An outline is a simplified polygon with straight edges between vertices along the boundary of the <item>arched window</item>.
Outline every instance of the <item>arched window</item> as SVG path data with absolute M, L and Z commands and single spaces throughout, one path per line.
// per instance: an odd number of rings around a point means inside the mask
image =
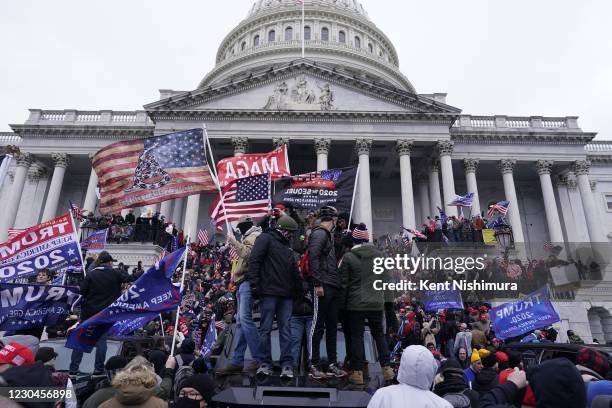
M 373 53 L 373 46 L 370 42 L 368 45 L 368 49 L 370 53 Z
M 275 42 L 276 38 L 276 35 L 275 30 L 270 30 L 268 34 L 268 42 Z
M 346 35 L 344 31 L 339 31 L 339 36 L 338 34 L 339 42 L 342 43 L 346 43 Z
M 293 31 L 292 27 L 287 27 L 285 30 L 285 41 L 289 41 L 293 40 Z
M 321 30 L 321 40 L 324 41 L 329 41 L 329 29 L 325 27 L 324 26 Z
M 256 35 L 253 40 L 253 46 L 255 47 L 259 46 L 260 42 L 260 36 L 258 35 Z
M 241 51 L 244 51 L 246 47 L 246 41 L 243 41 L 241 45 Z
M 361 48 L 361 42 L 360 38 L 356 36 L 354 40 L 355 47 L 357 48 Z
M 311 27 L 309 26 L 305 26 L 304 29 L 304 39 L 307 40 L 311 40 Z

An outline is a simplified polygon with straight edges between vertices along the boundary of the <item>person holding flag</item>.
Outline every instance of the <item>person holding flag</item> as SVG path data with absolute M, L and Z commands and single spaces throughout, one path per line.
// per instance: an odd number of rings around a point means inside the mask
M 90 270 L 80 284 L 80 292 L 83 297 L 80 320 L 83 322 L 95 315 L 110 305 L 121 296 L 122 283 L 134 281 L 137 276 L 131 276 L 121 270 L 113 268 L 113 262 L 116 260 L 106 251 L 102 251 L 97 258 L 94 268 Z M 97 341 L 95 345 L 96 351 L 94 370 L 94 375 L 103 374 L 107 347 L 107 335 L 105 332 Z M 69 371 L 70 375 L 77 375 L 83 355 L 82 351 L 74 349 L 72 352 Z

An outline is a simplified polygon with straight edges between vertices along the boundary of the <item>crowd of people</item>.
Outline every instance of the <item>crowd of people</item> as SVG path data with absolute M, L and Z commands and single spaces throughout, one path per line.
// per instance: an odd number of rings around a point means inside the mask
M 214 378 L 245 373 L 262 378 L 274 375 L 276 368 L 272 356 L 272 331 L 278 330 L 280 377 L 290 381 L 299 367 L 306 366 L 309 378 L 322 382 L 330 378 L 343 378 L 351 386 L 365 386 L 369 375 L 364 343 L 366 325 L 376 346 L 383 379 L 388 384 L 399 383 L 378 389 L 370 402 L 370 407 L 405 407 L 408 400 L 415 406 L 446 407 L 508 407 L 512 406 L 589 407 L 598 395 L 612 395 L 612 376 L 607 355 L 588 347 L 581 348 L 575 362 L 562 358 L 525 368 L 521 354 L 506 345 L 513 342 L 532 343 L 556 342 L 558 333 L 550 327 L 503 341 L 497 338 L 489 320 L 490 304 L 467 298 L 464 309 L 427 311 L 417 294 L 394 296 L 373 289 L 373 260 L 393 249 L 383 242 L 371 243 L 366 224 L 348 226 L 348 217 L 328 205 L 303 217 L 279 204 L 269 216 L 258 222 L 245 215 L 239 220 L 235 234 L 207 245 L 190 244 L 177 330 L 175 313 L 164 313 L 133 334 L 158 338 L 153 348 L 130 360 L 118 355 L 105 361 L 107 337 L 102 335 L 96 344 L 94 375 L 104 379 L 84 397 L 84 407 L 162 406 L 203 407 L 210 403 L 215 391 Z M 64 387 L 79 374 L 82 352 L 72 351 L 69 374 L 54 371 L 54 351 L 36 347 L 43 328 L 0 339 L 5 347 L 0 350 L 0 384 L 15 386 L 44 386 L 51 383 Z M 106 251 L 87 259 L 87 275 L 79 282 L 83 299 L 79 312 L 82 321 L 108 307 L 144 270 L 140 263 L 130 271 L 125 265 L 120 265 Z M 497 259 L 486 265 L 489 274 L 517 275 L 514 261 Z M 62 337 L 76 325 L 78 317 L 71 314 L 63 325 L 46 329 L 47 337 Z M 219 355 L 228 344 L 226 337 L 233 332 L 228 364 L 216 367 L 211 356 Z M 550 266 L 553 259 L 525 267 L 519 263 L 520 276 L 537 275 L 534 268 Z M 48 284 L 52 278 L 47 271 L 40 271 L 36 281 Z M 217 335 L 214 344 L 204 344 L 212 324 Z M 568 341 L 577 345 L 584 342 L 569 330 Z M 172 279 L 178 284 L 182 279 L 180 266 Z M 321 357 L 321 344 L 325 338 L 326 358 Z M 169 355 L 174 341 L 177 353 Z M 345 341 L 337 342 L 340 329 Z M 252 358 L 246 361 L 247 348 Z M 347 357 L 339 362 L 339 354 Z

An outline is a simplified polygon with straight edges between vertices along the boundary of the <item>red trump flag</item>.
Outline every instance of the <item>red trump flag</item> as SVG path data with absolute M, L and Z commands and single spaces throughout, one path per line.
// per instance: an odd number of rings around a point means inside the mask
M 114 214 L 126 208 L 137 207 L 206 192 L 217 192 L 207 161 L 202 129 L 193 129 L 160 136 L 114 143 L 97 152 L 93 160 L 93 167 L 99 179 L 100 195 L 100 213 L 105 214 Z
M 225 187 L 233 181 L 241 178 L 266 174 L 270 174 L 273 181 L 290 175 L 286 144 L 269 153 L 255 154 L 246 154 L 241 156 L 226 158 L 218 162 L 217 166 L 218 178 L 221 187 Z

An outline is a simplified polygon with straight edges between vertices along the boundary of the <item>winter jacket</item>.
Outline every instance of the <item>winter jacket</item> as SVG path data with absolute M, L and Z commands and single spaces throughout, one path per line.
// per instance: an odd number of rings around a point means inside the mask
M 245 233 L 240 242 L 236 240 L 232 235 L 228 237 L 229 244 L 235 248 L 239 258 L 236 264 L 234 274 L 234 281 L 237 286 L 243 281 L 248 270 L 248 262 L 255 240 L 261 235 L 262 231 L 261 227 L 253 226 Z
M 407 406 L 423 408 L 454 408 L 449 402 L 438 396 L 429 390 L 433 382 L 433 379 L 437 369 L 437 365 L 431 352 L 422 346 L 410 346 L 403 351 L 397 379 L 399 384 L 378 389 L 368 404 L 368 408 L 403 408 Z
M 496 386 L 488 392 L 481 394 L 479 402 L 479 408 L 515 408 L 514 401 L 519 390 L 515 384 L 511 382 L 507 382 Z
M 296 296 L 293 303 L 292 316 L 307 317 L 312 317 L 314 308 L 313 307 L 313 290 L 307 282 L 302 282 L 301 285 L 302 291 L 300 296 Z
M 374 281 L 383 279 L 386 274 L 381 275 L 377 275 L 372 272 L 373 268 L 374 258 L 381 257 L 384 255 L 374 245 L 369 243 L 355 246 L 345 254 L 340 264 L 340 274 L 343 290 L 343 295 L 345 309 L 349 311 L 382 311 L 384 308 L 384 291 L 376 290 L 373 288 Z
M 425 322 L 422 329 L 421 334 L 423 341 L 423 345 L 427 346 L 427 344 L 431 343 L 437 346 L 436 342 L 436 338 L 435 336 L 439 333 L 440 329 L 440 324 L 437 320 L 432 318 L 429 322 Z
M 127 407 L 150 408 L 168 408 L 168 402 L 154 396 L 154 388 L 147 388 L 142 385 L 130 385 L 121 386 L 114 397 L 100 405 L 100 408 L 120 408 Z
M 472 384 L 472 389 L 482 394 L 483 393 L 489 391 L 494 387 L 499 384 L 499 377 L 498 373 L 494 368 L 484 367 L 476 376 L 475 380 Z
M 460 347 L 466 349 L 469 358 L 471 356 L 472 348 L 472 333 L 467 331 L 462 332 L 458 332 L 455 337 L 453 354 L 456 354 Z
M 122 283 L 133 281 L 136 276 L 131 276 L 124 272 L 114 269 L 109 266 L 97 266 L 90 270 L 80 284 L 80 293 L 83 297 L 83 302 L 81 308 L 81 320 L 84 321 L 105 308 L 118 299 L 122 293 Z
M 294 253 L 290 247 L 286 238 L 276 230 L 273 230 L 262 234 L 258 237 L 252 249 L 248 267 L 247 278 L 251 286 L 252 292 L 256 295 L 261 295 L 276 296 L 288 298 L 293 298 L 298 295 L 301 289 L 296 259 Z
M 570 408 L 585 407 L 587 402 L 585 385 L 576 366 L 569 360 L 565 358 L 556 358 L 528 368 L 527 371 L 527 379 L 533 390 L 536 400 L 536 406 L 539 408 Z
M 309 255 L 308 259 L 310 272 L 314 279 L 314 285 L 317 286 L 324 284 L 338 288 L 342 287 L 337 267 L 337 263 L 334 246 L 333 238 L 330 232 L 321 227 L 314 228 L 309 237 L 308 245 Z

